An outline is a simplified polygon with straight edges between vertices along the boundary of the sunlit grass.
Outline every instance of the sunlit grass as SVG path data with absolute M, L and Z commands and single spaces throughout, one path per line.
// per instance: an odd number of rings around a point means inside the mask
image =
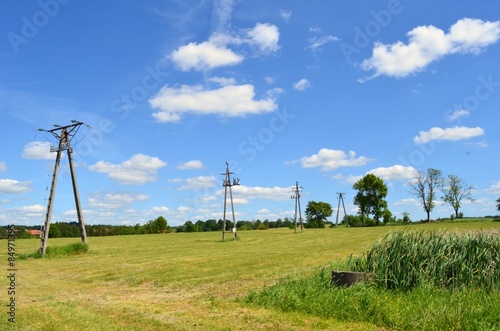
M 89 237 L 89 251 L 85 254 L 60 256 L 56 258 L 17 260 L 17 273 L 17 330 L 276 330 L 308 330 L 321 329 L 344 330 L 380 330 L 373 321 L 348 320 L 319 316 L 306 312 L 282 311 L 245 304 L 243 300 L 251 290 L 273 286 L 285 277 L 308 277 L 324 266 L 330 266 L 332 260 L 343 261 L 352 253 L 357 254 L 390 231 L 394 231 L 394 227 L 309 229 L 297 234 L 288 229 L 239 232 L 240 240 L 221 242 L 221 232 L 166 234 L 111 237 Z M 30 254 L 39 248 L 40 240 L 16 240 L 16 255 Z M 479 228 L 500 228 L 500 222 L 452 224 L 463 230 Z M 49 239 L 49 247 L 60 247 L 80 242 L 77 238 Z M 412 225 L 410 229 L 426 228 L 441 228 L 447 225 L 441 224 Z M 7 261 L 7 248 L 0 250 L 0 261 Z M 4 293 L 0 302 L 5 305 L 9 297 Z M 7 277 L 1 277 L 0 285 L 7 286 Z M 1 320 L 0 329 L 8 326 Z

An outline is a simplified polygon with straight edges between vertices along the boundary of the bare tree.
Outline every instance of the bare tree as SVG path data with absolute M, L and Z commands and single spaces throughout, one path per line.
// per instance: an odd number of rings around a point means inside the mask
M 427 221 L 430 221 L 430 214 L 435 206 L 436 191 L 440 187 L 442 180 L 442 173 L 440 170 L 429 168 L 425 174 L 423 171 L 418 171 L 414 179 L 410 183 L 411 190 L 410 193 L 415 197 L 421 201 L 424 209 L 427 214 Z
M 473 187 L 461 178 L 455 175 L 448 175 L 448 178 L 442 182 L 442 186 L 441 189 L 444 195 L 441 199 L 446 203 L 450 204 L 455 211 L 455 217 L 458 218 L 459 216 L 458 210 L 460 209 L 462 200 L 466 199 L 472 202 L 476 201 L 471 194 Z

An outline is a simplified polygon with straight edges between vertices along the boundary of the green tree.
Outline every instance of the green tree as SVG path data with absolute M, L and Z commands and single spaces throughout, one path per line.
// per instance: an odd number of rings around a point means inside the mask
M 436 191 L 442 184 L 442 173 L 440 170 L 429 168 L 426 173 L 418 171 L 413 180 L 409 184 L 411 189 L 410 193 L 416 198 L 420 200 L 427 215 L 427 221 L 430 221 L 430 214 L 434 207 L 435 207 Z
M 59 227 L 57 223 L 53 223 L 55 224 L 51 224 L 49 228 L 49 238 L 57 238 L 61 237 L 61 233 Z
M 359 191 L 354 198 L 354 204 L 359 207 L 359 213 L 361 216 L 363 224 L 366 216 L 373 215 L 377 225 L 381 217 L 383 217 L 384 212 L 387 208 L 387 202 L 385 199 L 389 190 L 382 179 L 372 174 L 367 174 L 353 185 L 353 189 Z
M 165 233 L 167 230 L 168 225 L 167 220 L 162 216 L 160 216 L 153 221 L 153 226 L 152 226 L 154 233 Z
M 499 198 L 496 200 L 497 204 L 497 211 L 500 211 L 500 198 Z
M 331 216 L 333 211 L 331 206 L 329 203 L 323 202 L 309 201 L 306 207 L 305 214 L 308 220 L 313 224 L 318 228 L 323 228 L 327 217 Z
M 455 175 L 449 175 L 447 179 L 443 180 L 441 189 L 444 195 L 441 199 L 446 203 L 451 205 L 455 212 L 455 218 L 459 218 L 459 210 L 461 206 L 461 202 L 465 199 L 474 202 L 471 193 L 473 187 L 465 182 L 463 179 Z
M 196 232 L 196 230 L 195 225 L 191 222 L 193 221 L 186 221 L 184 225 L 184 232 Z
M 199 220 L 195 223 L 196 231 L 197 232 L 203 232 L 204 230 L 205 222 L 201 221 L 203 220 Z

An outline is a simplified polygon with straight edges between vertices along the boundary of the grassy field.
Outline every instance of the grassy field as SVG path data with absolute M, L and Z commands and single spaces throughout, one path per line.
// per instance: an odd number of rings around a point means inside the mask
M 89 238 L 90 251 L 83 255 L 17 261 L 16 322 L 13 328 L 5 313 L 0 321 L 0 328 L 10 330 L 335 330 L 385 330 L 370 323 L 354 323 L 323 318 L 304 313 L 278 311 L 245 304 L 243 298 L 252 290 L 275 284 L 282 278 L 293 275 L 311 275 L 334 260 L 344 260 L 352 253 L 357 253 L 387 233 L 404 227 L 381 227 L 372 228 L 308 229 L 298 235 L 287 229 L 240 232 L 240 240 L 221 242 L 221 233 L 189 233 Z M 500 222 L 465 222 L 461 223 L 436 223 L 413 225 L 409 229 L 479 229 L 500 228 Z M 5 265 L 1 283 L 4 292 L 0 295 L 2 305 L 7 311 L 7 244 L 5 240 L 0 251 L 0 259 Z M 16 240 L 16 255 L 31 253 L 39 248 L 39 240 Z M 79 241 L 73 237 L 72 239 L 49 239 L 49 246 L 61 246 Z

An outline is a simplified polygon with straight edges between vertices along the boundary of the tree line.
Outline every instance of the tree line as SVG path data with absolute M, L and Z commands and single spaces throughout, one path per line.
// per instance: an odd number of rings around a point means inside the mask
M 444 177 L 442 171 L 430 168 L 425 171 L 418 171 L 413 179 L 409 181 L 410 194 L 420 202 L 427 216 L 426 222 L 431 220 L 430 214 L 436 205 L 438 193 L 442 194 L 440 198 L 442 202 L 451 206 L 455 212 L 449 218 L 463 218 L 463 213 L 459 212 L 463 202 L 467 200 L 473 202 L 475 200 L 472 196 L 473 187 L 464 180 L 456 175 L 450 175 Z M 358 208 L 358 215 L 346 215 L 340 222 L 348 226 L 370 226 L 389 223 L 407 223 L 411 222 L 408 212 L 404 212 L 401 218 L 397 219 L 390 211 L 386 199 L 389 190 L 383 180 L 373 174 L 367 174 L 351 186 L 357 193 L 354 198 L 354 203 Z M 210 219 L 205 221 L 199 220 L 195 222 L 187 221 L 182 225 L 171 227 L 162 215 L 149 221 L 142 225 L 138 223 L 134 225 L 85 225 L 87 236 L 106 236 L 148 234 L 180 232 L 202 232 L 221 231 L 223 226 L 223 220 Z M 328 225 L 333 226 L 333 222 L 326 221 L 332 214 L 333 210 L 330 204 L 325 202 L 309 201 L 305 211 L 305 221 L 303 225 L 306 228 L 323 228 Z M 265 230 L 275 228 L 292 228 L 299 226 L 298 222 L 302 223 L 302 219 L 296 220 L 285 216 L 284 220 L 280 218 L 275 221 L 263 220 L 248 221 L 242 220 L 236 222 L 237 231 L 252 230 Z M 48 238 L 69 237 L 80 237 L 78 222 L 57 222 L 50 225 Z M 40 229 L 36 227 L 17 226 L 16 231 L 16 237 L 20 239 L 34 237 L 27 230 Z M 7 238 L 6 227 L 0 227 L 0 238 Z M 233 224 L 230 220 L 226 220 L 226 230 L 233 228 Z M 500 212 L 500 196 L 496 201 L 496 209 Z

